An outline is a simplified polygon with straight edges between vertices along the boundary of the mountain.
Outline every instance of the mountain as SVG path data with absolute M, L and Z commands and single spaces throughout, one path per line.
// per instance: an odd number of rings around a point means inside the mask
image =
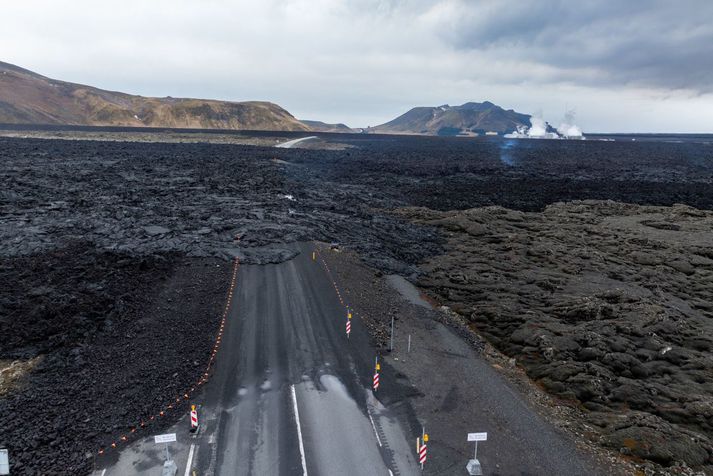
M 357 132 L 350 128 L 343 123 L 333 124 L 326 123 L 321 121 L 309 120 L 301 120 L 299 121 L 308 126 L 312 131 L 317 132 L 329 132 L 348 133 L 352 133 Z
M 280 106 L 267 102 L 234 102 L 198 99 L 176 98 L 153 98 L 108 91 L 88 86 L 51 79 L 11 64 L 0 62 L 0 123 L 27 124 L 53 124 L 109 126 L 231 129 L 310 131 L 309 127 L 303 124 Z
M 503 134 L 515 131 L 520 126 L 530 127 L 530 115 L 518 113 L 512 110 L 507 110 L 487 101 L 482 103 L 469 102 L 459 106 L 417 107 L 389 122 L 375 127 L 369 128 L 367 132 L 407 134 L 442 135 L 467 135 L 484 134 L 488 132 L 495 132 Z

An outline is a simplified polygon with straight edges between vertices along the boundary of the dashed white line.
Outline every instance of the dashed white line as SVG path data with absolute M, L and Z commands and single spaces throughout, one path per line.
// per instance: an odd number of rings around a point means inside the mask
M 380 447 L 382 447 L 382 443 L 379 436 L 373 419 L 369 410 L 367 408 L 369 418 L 371 422 L 372 427 L 374 431 L 377 441 Z
M 308 476 L 303 442 L 300 421 L 298 408 L 296 394 L 294 385 L 291 385 L 291 392 L 294 410 L 299 443 L 299 448 L 301 457 L 301 461 L 303 470 L 303 476 Z
M 188 462 L 187 460 L 184 476 L 190 476 L 190 472 L 195 449 L 195 444 L 191 444 L 189 451 L 188 458 Z
M 101 476 L 105 476 L 106 470 L 107 469 L 103 469 L 101 475 Z

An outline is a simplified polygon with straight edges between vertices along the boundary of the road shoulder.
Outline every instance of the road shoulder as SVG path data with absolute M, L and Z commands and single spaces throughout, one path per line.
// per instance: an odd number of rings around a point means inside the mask
M 488 431 L 488 441 L 479 447 L 479 458 L 486 472 L 493 474 L 519 474 L 525 471 L 531 474 L 632 474 L 633 468 L 615 455 L 603 452 L 576 432 L 582 429 L 569 427 L 567 423 L 577 410 L 561 406 L 529 382 L 523 374 L 508 364 L 508 360 L 483 343 L 471 332 L 454 322 L 450 325 L 443 324 L 453 319 L 443 313 L 408 302 L 388 282 L 387 278 L 362 265 L 358 257 L 348 252 L 330 252 L 325 250 L 322 254 L 348 301 L 352 303 L 363 325 L 367 327 L 386 357 L 385 362 L 390 369 L 384 376 L 392 375 L 398 391 L 389 395 L 384 403 L 397 410 L 405 428 L 410 428 L 414 441 L 423 423 L 431 436 L 426 474 L 442 474 L 460 470 L 472 456 L 473 447 L 466 440 L 467 432 Z M 394 352 L 388 353 L 390 321 L 393 314 L 395 325 Z M 411 351 L 407 352 L 409 334 L 411 338 Z

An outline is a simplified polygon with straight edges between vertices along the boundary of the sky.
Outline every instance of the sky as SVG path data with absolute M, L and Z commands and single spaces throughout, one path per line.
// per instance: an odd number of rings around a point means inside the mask
M 271 100 L 300 118 L 345 123 L 355 128 L 381 124 L 415 107 L 488 100 L 523 113 L 540 114 L 556 127 L 568 110 L 576 111 L 576 123 L 587 132 L 713 132 L 713 0 L 579 0 L 575 1 L 483 0 L 126 0 L 24 0 L 20 2 L 3 2 L 0 59 L 56 79 L 147 96 L 193 97 L 232 100 Z

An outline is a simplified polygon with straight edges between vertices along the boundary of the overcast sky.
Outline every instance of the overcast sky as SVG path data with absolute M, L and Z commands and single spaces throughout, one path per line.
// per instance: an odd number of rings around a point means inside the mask
M 577 122 L 585 131 L 640 132 L 713 132 L 713 0 L 573 0 L 569 1 L 487 0 L 136 0 L 25 0 L 3 3 L 0 59 L 54 78 L 149 96 L 182 96 L 235 100 L 268 100 L 279 104 L 299 118 L 343 122 L 354 127 L 380 124 L 418 105 L 458 104 L 485 100 L 526 113 L 540 113 L 556 126 L 568 108 L 577 110 Z

